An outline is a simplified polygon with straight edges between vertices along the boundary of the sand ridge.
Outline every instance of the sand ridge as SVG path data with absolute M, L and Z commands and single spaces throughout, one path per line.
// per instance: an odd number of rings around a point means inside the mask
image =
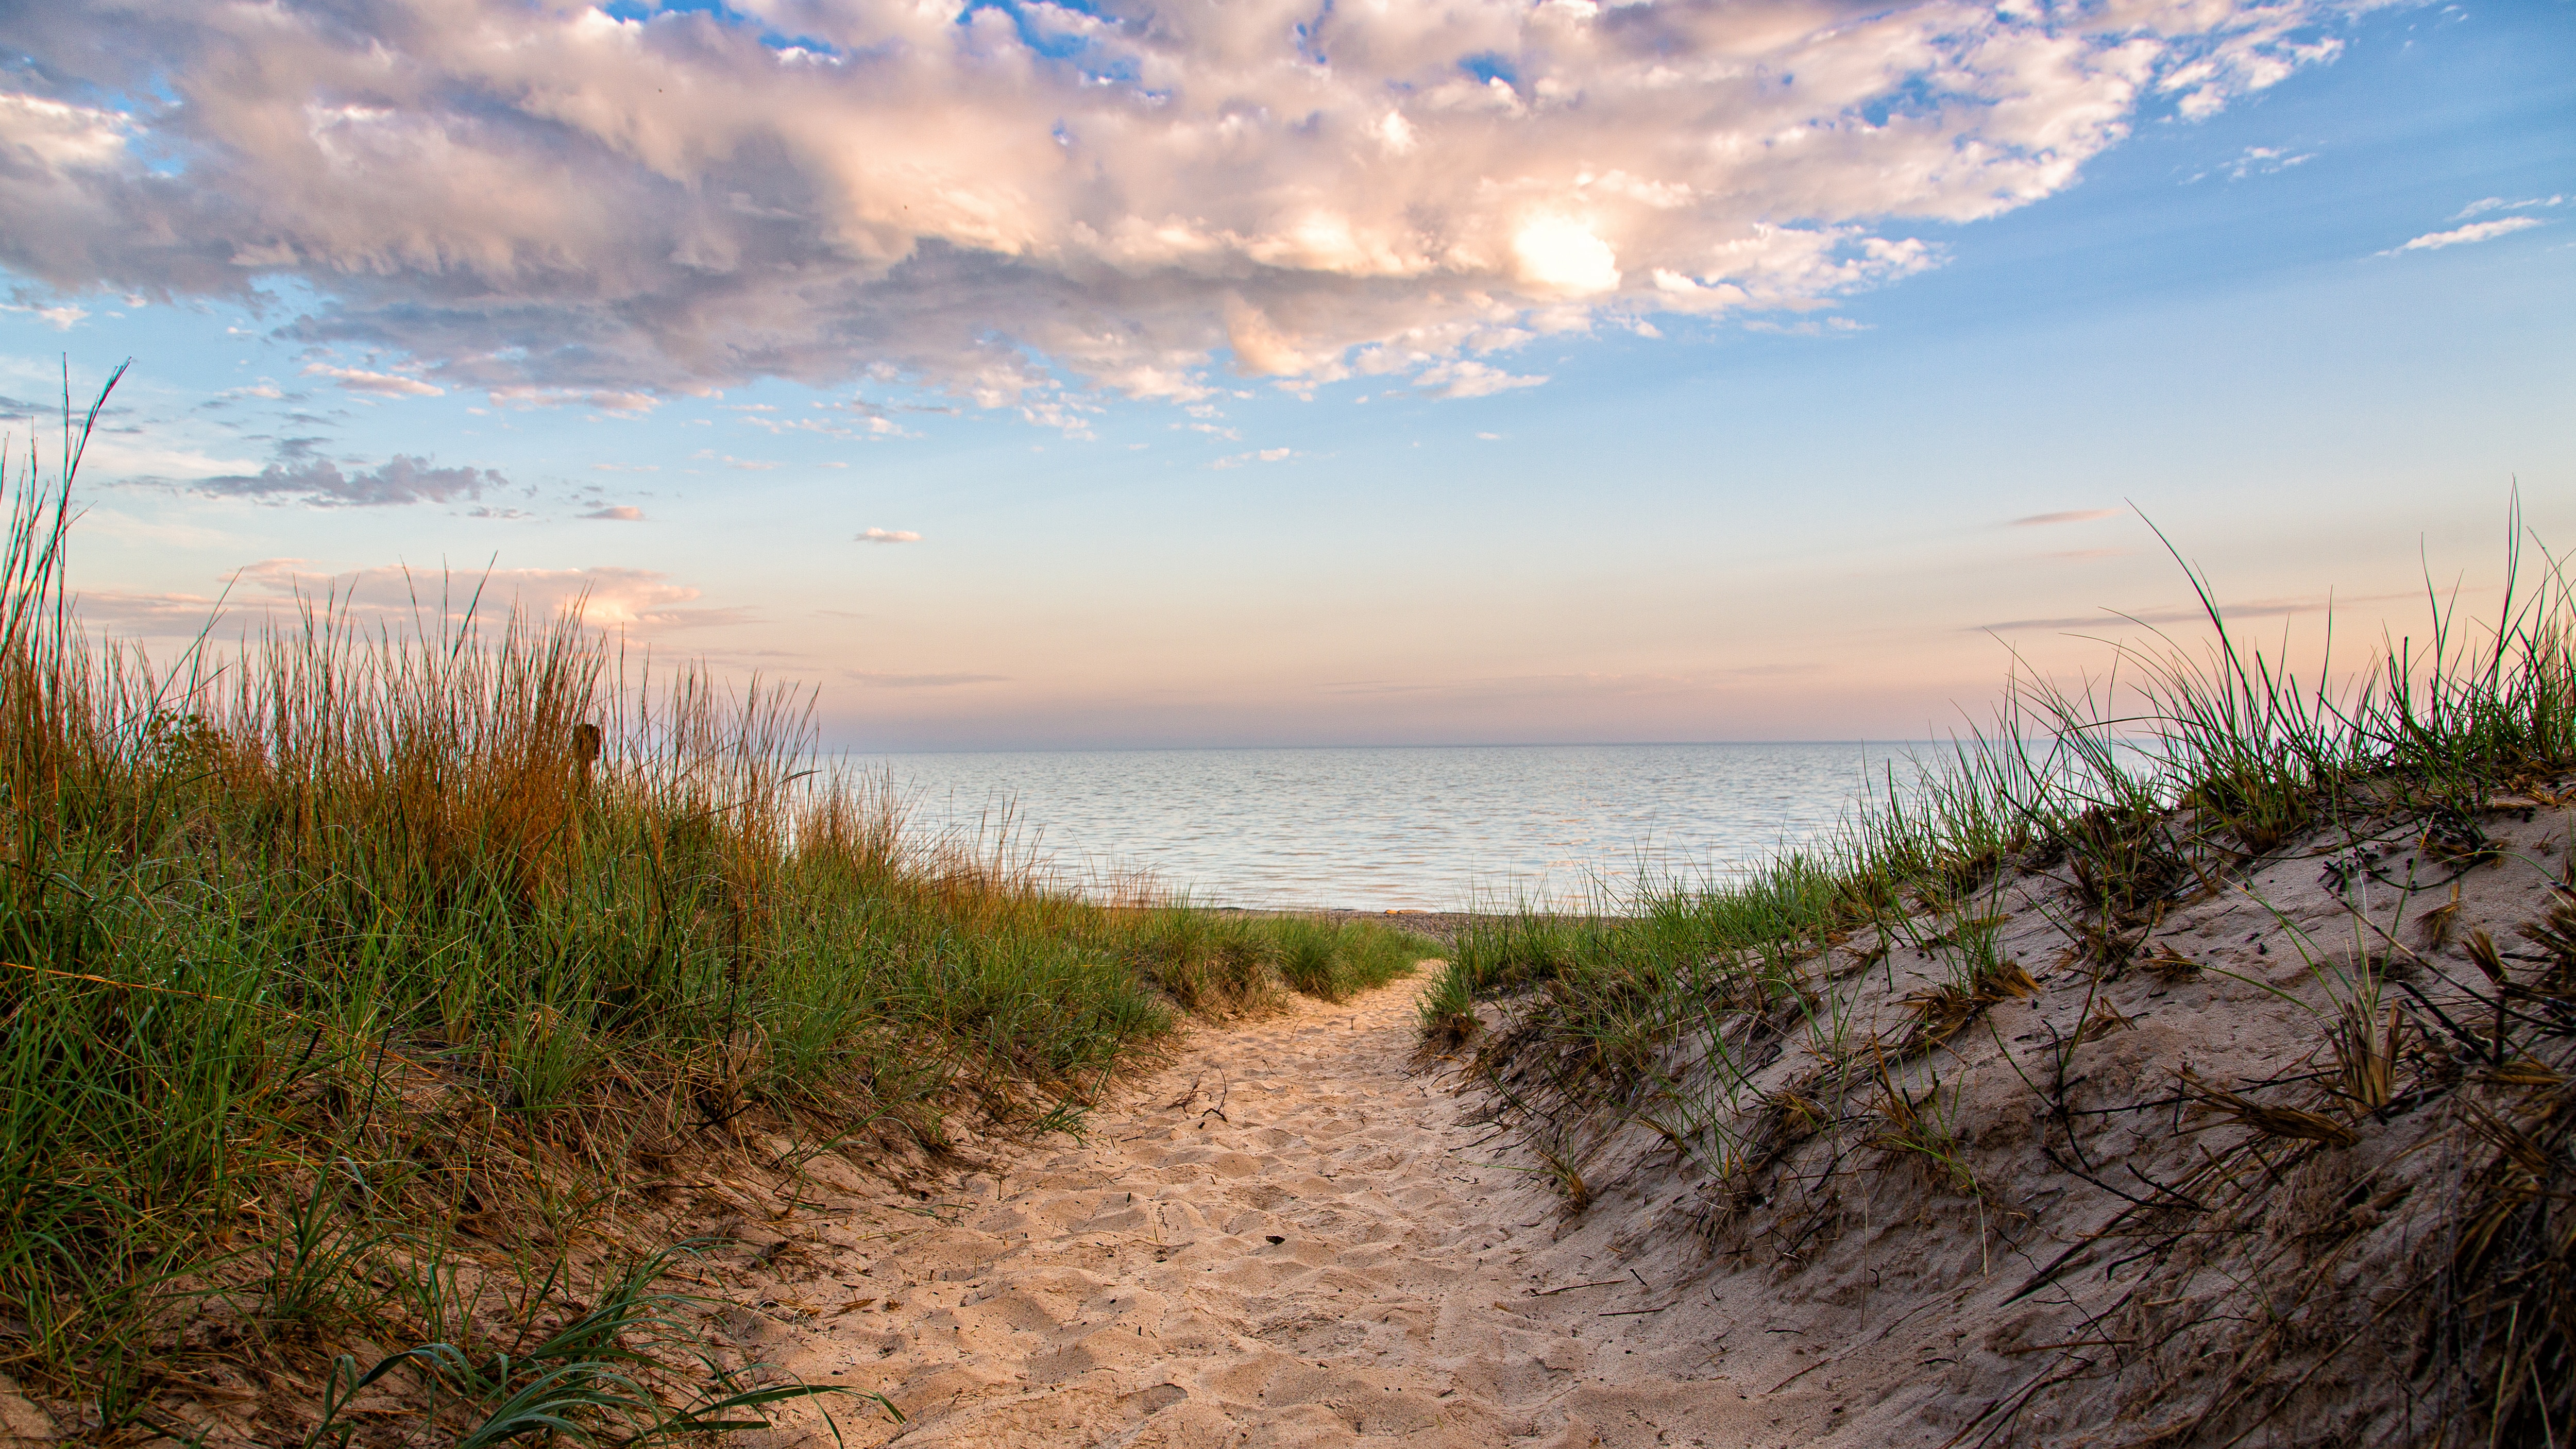
M 780 1266 L 763 1314 L 737 1324 L 749 1348 L 804 1381 L 885 1394 L 907 1417 L 901 1425 L 842 1403 L 834 1413 L 849 1444 L 1121 1446 L 1788 1444 L 1783 1404 L 1749 1393 L 1733 1374 L 1805 1363 L 1774 1343 L 1730 1355 L 1722 1307 L 1701 1283 L 1661 1284 L 1597 1246 L 1561 1239 L 1567 1212 L 1441 1074 L 1412 1064 L 1417 978 L 1338 1005 L 1306 1001 L 1277 1018 L 1197 1030 L 1175 1061 L 1090 1120 L 1081 1145 L 1046 1146 L 958 1181 L 934 1220 L 865 1209 L 769 1258 Z M 829 1442 L 809 1429 L 782 1431 L 778 1443 Z M 1820 1403 L 1794 1419 L 1831 1424 Z

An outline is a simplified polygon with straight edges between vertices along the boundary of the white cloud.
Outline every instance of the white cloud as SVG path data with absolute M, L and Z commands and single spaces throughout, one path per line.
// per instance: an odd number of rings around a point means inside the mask
M 1432 364 L 1416 375 L 1416 380 L 1423 388 L 1436 390 L 1439 396 L 1453 398 L 1479 397 L 1515 389 L 1537 386 L 1547 381 L 1546 375 L 1514 375 L 1480 362 L 1461 359 Z
M 2472 244 L 2547 224 L 2540 217 L 2514 216 L 2486 222 L 2476 222 L 2449 230 L 2420 235 L 2381 255 L 2422 250 L 2436 250 L 2458 245 Z
M 2123 509 L 2096 508 L 2042 513 L 2012 519 L 2010 527 L 2045 526 L 2085 522 L 2120 516 Z
M 2237 157 L 2212 169 L 2216 172 L 2224 172 L 2230 181 L 2243 181 L 2253 176 L 2276 174 L 2314 159 L 2321 153 L 2315 152 L 2294 153 L 2287 148 L 2248 146 Z M 2206 171 L 2191 176 L 2187 181 L 2199 181 L 2214 172 Z
M 1621 280 L 1614 249 L 1593 232 L 1588 222 L 1555 216 L 1539 216 L 1521 225 L 1511 240 L 1518 278 L 1543 295 L 1587 296 L 1617 290 Z
M 255 471 L 263 466 L 259 460 L 243 457 L 221 458 L 190 447 L 156 444 L 139 435 L 103 435 L 94 437 L 84 457 L 83 476 L 107 479 L 189 480 Z M 0 412 L 0 421 L 10 417 Z
M 640 507 L 629 505 L 603 506 L 580 516 L 588 520 L 642 522 L 647 519 Z
M 587 405 L 619 417 L 642 417 L 659 405 L 660 399 L 648 392 L 633 389 L 540 387 L 536 386 L 502 386 L 489 389 L 488 396 L 495 405 L 507 407 L 557 407 Z
M 87 309 L 75 305 L 65 304 L 43 306 L 0 304 L 0 310 L 28 313 L 58 330 L 67 331 L 90 315 Z
M 1228 469 L 1240 467 L 1250 463 L 1275 463 L 1298 456 L 1295 449 L 1287 447 L 1279 447 L 1252 451 L 1219 458 L 1210 465 L 1217 469 Z
M 776 436 L 796 431 L 814 433 L 844 441 L 873 441 L 886 438 L 919 436 L 908 432 L 883 415 L 864 415 L 850 422 L 833 417 L 805 417 L 784 419 L 753 415 L 738 418 L 737 422 L 762 428 Z
M 2554 208 L 2568 204 L 2571 198 L 2563 194 L 2541 198 L 2510 200 L 2499 197 L 2487 197 L 2471 203 L 2454 216 L 2452 220 L 2462 220 L 2496 210 L 2521 210 Z
M 444 395 L 443 389 L 416 378 L 395 374 L 316 363 L 303 368 L 304 375 L 329 378 L 345 389 L 380 396 L 404 396 L 435 397 Z
M 287 336 L 399 361 L 316 373 L 381 397 L 474 389 L 510 406 L 590 405 L 618 415 L 761 377 L 913 379 L 1085 439 L 1087 390 L 1192 402 L 1215 394 L 1221 366 L 1306 387 L 1355 373 L 1390 373 L 1453 397 L 1536 383 L 1482 360 L 1538 335 L 1670 315 L 1796 310 L 1938 264 L 1911 227 L 1984 218 L 2062 191 L 2146 114 L 2204 115 L 2334 54 L 2343 0 L 2125 0 L 2091 6 L 1805 0 L 1607 5 L 1490 0 L 1324 7 L 1276 0 L 1105 0 L 1094 10 L 841 0 L 746 0 L 731 9 L 619 19 L 594 6 L 451 0 L 425 10 L 399 0 L 122 0 L 29 8 L 11 23 L 12 92 L 0 96 L 0 264 L 70 306 L 80 294 L 314 297 Z M 2249 169 L 2300 159 L 2247 152 Z
M 922 535 L 918 532 L 906 530 L 889 530 L 877 527 L 871 527 L 856 536 L 853 541 L 874 544 L 901 544 L 921 541 Z

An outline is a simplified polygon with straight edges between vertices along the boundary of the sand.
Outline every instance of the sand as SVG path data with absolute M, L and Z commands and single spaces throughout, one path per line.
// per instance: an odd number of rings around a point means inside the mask
M 1720 1305 L 1703 1292 L 1612 1263 L 1599 1245 L 1559 1241 L 1570 1215 L 1439 1072 L 1413 1066 L 1415 980 L 1336 1005 L 1307 1002 L 1283 1016 L 1232 1027 L 1200 1027 L 1178 1060 L 1090 1122 L 1082 1146 L 1040 1150 L 956 1181 L 934 1219 L 859 1207 L 830 1231 L 805 1231 L 761 1321 L 738 1324 L 764 1357 L 806 1381 L 885 1393 L 907 1420 L 836 1408 L 849 1444 L 1032 1446 L 1789 1444 L 1780 1420 L 1832 1417 L 1752 1401 L 1741 1358 L 1793 1373 L 1805 1360 L 1776 1344 L 1731 1354 Z M 788 1430 L 777 1442 L 829 1442 Z
M 759 1305 L 725 1322 L 740 1351 L 808 1382 L 885 1395 L 904 1420 L 839 1401 L 845 1443 L 980 1446 L 1538 1445 L 1877 1446 L 2414 1442 L 2457 1406 L 2412 1390 L 2416 1319 L 2470 1168 L 2494 1154 L 2460 1133 L 2465 1114 L 2525 1111 L 2528 1089 L 2473 1072 L 2476 1038 L 2445 1044 L 2438 1020 L 2481 1020 L 2464 941 L 2477 928 L 2509 943 L 2549 905 L 2576 817 L 2505 801 L 2485 817 L 2500 853 L 2470 870 L 2438 865 L 2400 823 L 2373 837 L 2320 833 L 2205 888 L 2186 883 L 2116 970 L 2090 967 L 2067 885 L 2050 872 L 2011 877 L 1974 902 L 2031 981 L 1935 1048 L 1905 1047 L 1921 998 L 1953 969 L 1940 947 L 1859 935 L 1801 966 L 1849 1015 L 1801 1017 L 1797 999 L 1725 1019 L 1746 1086 L 1728 1133 L 1757 1154 L 1748 1166 L 1712 1166 L 1718 1127 L 1690 1127 L 1683 1142 L 1642 1125 L 1664 1096 L 1503 1103 L 1450 1062 L 1419 1061 L 1414 999 L 1430 972 L 1337 1006 L 1306 1001 L 1273 1018 L 1192 1028 L 1173 1060 L 1098 1110 L 1080 1143 L 962 1144 L 985 1158 L 899 1199 L 834 1157 L 808 1169 L 827 1192 L 790 1213 L 750 1211 L 717 1262 L 727 1295 Z M 2360 958 L 2379 960 L 2406 1026 L 2399 1099 L 2377 1115 L 2335 1107 L 2319 1084 L 2337 1001 Z M 2281 1139 L 2209 1106 L 2221 1088 L 2348 1121 L 2349 1143 Z M 1714 1111 L 1704 1051 L 1681 1039 L 1654 1067 L 1671 1099 Z M 1954 1168 L 1892 1143 L 1896 1096 L 1930 1114 Z M 1539 998 L 1486 1008 L 1506 1062 L 1530 1063 L 1512 1023 Z M 811 1417 L 772 1434 L 777 1445 L 831 1442 Z M 1584 1179 L 1575 1195 L 1541 1168 L 1548 1145 Z M 2426 935 L 2427 911 L 2457 898 L 2456 932 Z M 1803 1100 L 1822 1124 L 1792 1132 L 1778 1104 Z

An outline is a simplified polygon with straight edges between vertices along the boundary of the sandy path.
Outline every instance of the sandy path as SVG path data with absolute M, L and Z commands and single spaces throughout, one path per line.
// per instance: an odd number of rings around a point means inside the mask
M 965 1178 L 945 1222 L 872 1236 L 858 1219 L 809 1244 L 772 1330 L 746 1324 L 765 1356 L 809 1381 L 885 1393 L 908 1417 L 904 1426 L 838 1410 L 849 1443 L 1000 1446 L 1458 1445 L 1777 1442 L 1780 1432 L 1713 1371 L 1707 1335 L 1654 1331 L 1658 1292 L 1624 1268 L 1584 1275 L 1578 1244 L 1553 1242 L 1563 1217 L 1551 1195 L 1492 1158 L 1501 1150 L 1437 1081 L 1407 1071 L 1416 985 L 1408 981 L 1336 1007 L 1318 1003 L 1245 1027 L 1200 1029 L 1175 1064 L 1092 1123 L 1084 1146 L 1035 1153 L 998 1174 Z

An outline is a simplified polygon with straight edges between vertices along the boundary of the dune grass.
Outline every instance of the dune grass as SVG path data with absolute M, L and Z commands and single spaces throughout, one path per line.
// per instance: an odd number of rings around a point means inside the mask
M 2472 857 L 2487 847 L 2476 820 L 2489 799 L 2576 769 L 2576 596 L 2554 558 L 2527 567 L 2516 513 L 2499 617 L 2474 632 L 2452 603 L 2431 594 L 2429 638 L 2390 640 L 2366 668 L 2340 680 L 2326 667 L 2305 678 L 2239 643 L 2198 572 L 2184 568 L 2205 606 L 2213 637 L 2197 655 L 2165 639 L 2121 646 L 2109 681 L 2079 690 L 2016 677 L 1993 721 L 1863 800 L 1839 829 L 1727 885 L 1648 884 L 1631 897 L 1602 896 L 1588 916 L 1530 907 L 1471 923 L 1461 931 L 1449 966 L 1422 997 L 1425 1035 L 1458 1041 L 1477 999 L 1543 987 L 1570 1028 L 1598 1038 L 1609 1061 L 1674 1025 L 1677 1004 L 1707 993 L 1709 963 L 1758 984 L 1823 941 L 1874 926 L 1913 938 L 1926 914 L 1973 930 L 1980 903 L 2011 870 L 2063 869 L 2078 886 L 2099 949 L 2113 951 L 2175 887 L 2248 867 L 2298 831 L 2348 813 L 2415 815 L 2434 851 Z
M 2552 556 L 2525 556 L 2516 514 L 2500 604 L 2477 622 L 2430 590 L 2427 637 L 2383 640 L 2358 672 L 2298 674 L 2235 636 L 2198 572 L 2184 569 L 2207 608 L 2207 643 L 2189 650 L 2162 636 L 2120 647 L 2110 676 L 2080 689 L 2017 678 L 1993 721 L 1906 781 L 1891 776 L 1834 834 L 1723 887 L 1654 886 L 1572 917 L 1535 908 L 1469 924 L 1420 1002 L 1425 1050 L 1461 1061 L 1578 1208 L 1601 1190 L 1590 1158 L 1622 1126 L 1649 1129 L 1712 1182 L 1746 1184 L 1826 1125 L 1858 1121 L 1861 1145 L 1928 1161 L 1961 1193 L 1981 1192 L 1958 1147 L 1958 1090 L 1909 1091 L 1891 1066 L 1922 1061 L 1992 1005 L 2042 989 L 1995 948 L 2008 884 L 2046 876 L 2079 981 L 2199 968 L 2142 954 L 2156 924 L 2177 902 L 2209 898 L 2306 841 L 2396 836 L 2452 874 L 2500 857 L 2484 825 L 2500 809 L 2576 802 L 2576 593 Z M 2463 1025 L 2415 992 L 2404 1011 L 2369 952 L 2335 972 L 2318 1051 L 2337 1087 L 2331 1111 L 2286 1110 L 2184 1079 L 2202 1108 L 2278 1137 L 2345 1147 L 2356 1138 L 2346 1119 L 2391 1108 L 2403 1042 L 2415 1102 L 2458 1091 L 2462 1058 L 2530 1095 L 2508 1110 L 2460 1097 L 2439 1141 L 2465 1167 L 2423 1229 L 2428 1241 L 2464 1244 L 2445 1267 L 2401 1294 L 2425 1314 L 2422 1393 L 2457 1406 L 2480 1442 L 2541 1443 L 2576 1418 L 2576 1248 L 2566 1214 L 2576 1177 L 2576 866 L 2565 868 L 2550 916 L 2520 929 L 2556 973 L 2518 981 L 2494 941 L 2470 941 L 2493 1022 Z M 1902 1000 L 1911 1025 L 1885 1040 L 1854 1028 L 1857 998 L 1878 989 L 1891 950 L 1939 964 L 1948 978 Z M 1786 1033 L 1819 1064 L 1804 1084 L 1763 1094 L 1748 1085 Z M 2066 1053 L 2117 1014 L 2056 1046 L 2060 1115 Z M 2428 953 L 2448 940 L 2438 907 L 2422 923 Z
M 652 1437 L 757 1421 L 767 1391 L 707 1393 L 685 1354 L 652 1359 L 700 1398 L 665 1404 L 615 1351 L 637 1325 L 675 1324 L 636 1267 L 664 1261 L 645 1227 L 651 1185 L 709 1154 L 777 1168 L 824 1149 L 895 1165 L 941 1151 L 960 1112 L 980 1131 L 1066 1129 L 1187 1015 L 1264 1009 L 1292 990 L 1339 998 L 1437 949 L 1387 928 L 1254 919 L 1066 893 L 1008 839 L 922 840 L 881 783 L 829 776 L 802 696 L 635 664 L 576 619 L 489 618 L 470 597 L 424 599 L 393 621 L 329 598 L 166 665 L 83 631 L 63 576 L 81 428 L 73 425 L 54 480 L 22 479 L 0 574 L 0 1336 L 0 1367 L 38 1395 L 75 1404 L 102 1439 L 188 1433 L 157 1406 L 230 1362 L 268 1383 L 408 1383 L 438 1434 L 492 1443 L 555 1413 L 558 1431 Z M 603 1293 L 634 1321 L 575 1346 L 531 1328 Z M 336 1436 L 314 1402 L 276 1408 L 254 1437 Z M 331 1368 L 335 1346 L 358 1340 L 418 1349 Z

